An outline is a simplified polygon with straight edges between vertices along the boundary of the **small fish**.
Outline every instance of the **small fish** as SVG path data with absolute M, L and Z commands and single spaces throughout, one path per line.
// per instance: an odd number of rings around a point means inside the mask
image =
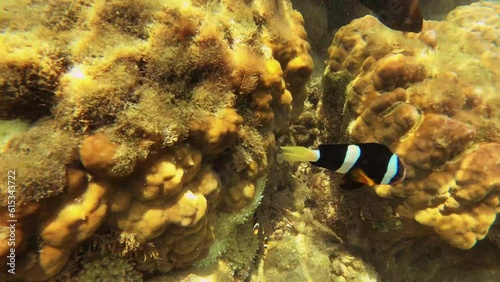
M 423 24 L 423 19 L 418 0 L 359 0 L 363 5 L 372 10 L 383 24 L 392 29 L 407 32 L 421 32 Z
M 264 236 L 262 248 L 263 248 L 262 259 L 265 260 L 267 259 L 268 251 L 268 237 L 266 236 Z
M 266 235 L 265 234 L 264 228 L 260 226 L 259 221 L 258 223 L 257 213 L 254 214 L 254 219 L 253 234 L 258 237 L 262 244 L 261 245 L 260 252 L 262 261 L 266 260 L 268 251 L 268 239 Z
M 260 225 L 258 222 L 254 224 L 253 229 L 253 233 L 254 235 L 258 235 L 260 232 Z
M 397 155 L 384 145 L 376 143 L 364 143 L 360 144 L 325 144 L 319 145 L 318 151 L 299 146 L 287 146 L 281 147 L 281 153 L 287 161 L 309 161 L 313 165 L 329 169 L 338 173 L 344 174 L 343 181 L 341 188 L 351 190 L 366 185 L 372 186 L 376 184 L 396 184 L 404 179 L 406 171 L 404 166 Z

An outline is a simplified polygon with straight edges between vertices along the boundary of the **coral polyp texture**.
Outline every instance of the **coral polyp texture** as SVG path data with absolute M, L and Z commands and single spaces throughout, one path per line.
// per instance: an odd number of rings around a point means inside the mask
M 458 7 L 441 22 L 426 21 L 422 32 L 418 34 L 405 34 L 387 29 L 376 18 L 369 16 L 355 20 L 338 31 L 329 50 L 330 57 L 324 79 L 334 80 L 349 74 L 353 78 L 346 88 L 343 125 L 348 135 L 354 142 L 378 142 L 388 146 L 401 157 L 407 168 L 406 181 L 393 186 L 376 186 L 375 191 L 379 196 L 391 198 L 403 198 L 394 201 L 400 216 L 417 222 L 433 231 L 451 245 L 461 249 L 469 249 L 486 236 L 500 209 L 500 101 L 498 94 L 500 83 L 500 72 L 498 66 L 500 62 L 500 3 L 482 2 L 470 6 Z M 324 112 L 330 107 L 343 108 L 327 102 L 323 104 Z M 326 128 L 333 128 L 336 124 L 324 123 Z
M 16 209 L 12 217 L 18 220 L 16 227 L 16 279 L 38 281 L 60 277 L 78 279 L 78 265 L 89 264 L 79 278 L 90 276 L 92 262 L 99 262 L 104 252 L 116 261 L 130 263 L 122 273 L 147 274 L 186 267 L 210 254 L 209 262 L 235 248 L 234 241 L 221 237 L 236 233 L 237 227 L 250 219 L 260 201 L 270 165 L 274 157 L 275 137 L 288 131 L 290 124 L 301 112 L 306 95 L 305 86 L 313 67 L 301 16 L 288 1 L 189 1 L 168 0 L 148 1 L 62 1 L 2 1 L 0 7 L 0 119 L 9 121 L 6 126 L 20 125 L 18 130 L 4 129 L 0 159 L 0 174 L 16 173 L 11 186 L 15 191 Z M 0 186 L 0 218 L 8 219 L 8 191 L 6 186 Z M 6 259 L 9 249 L 2 231 L 0 248 L 2 276 L 6 273 Z M 255 251 L 248 247 L 249 253 L 232 265 L 232 272 L 252 260 Z M 209 251 L 214 242 L 218 242 L 216 251 Z

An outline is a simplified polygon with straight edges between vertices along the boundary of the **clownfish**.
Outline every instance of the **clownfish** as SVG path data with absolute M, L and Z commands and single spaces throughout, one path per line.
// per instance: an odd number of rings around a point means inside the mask
M 361 3 L 368 8 L 373 11 L 381 23 L 394 30 L 409 32 L 421 32 L 423 24 L 423 19 L 418 0 L 400 0 L 396 1 L 392 0 L 360 0 Z
M 342 189 L 351 190 L 366 185 L 372 186 L 378 184 L 395 184 L 400 182 L 404 179 L 406 172 L 405 168 L 398 156 L 385 146 L 377 143 L 364 143 L 360 144 L 322 144 L 315 150 L 300 146 L 287 146 L 281 147 L 281 153 L 285 160 L 292 162 L 297 161 L 308 161 L 313 165 L 331 170 L 344 175 L 341 185 Z
M 266 260 L 268 251 L 268 238 L 265 234 L 263 226 L 262 229 L 260 225 L 257 221 L 257 213 L 254 214 L 254 219 L 253 234 L 258 237 L 262 244 L 261 245 L 260 253 L 262 256 L 262 260 Z

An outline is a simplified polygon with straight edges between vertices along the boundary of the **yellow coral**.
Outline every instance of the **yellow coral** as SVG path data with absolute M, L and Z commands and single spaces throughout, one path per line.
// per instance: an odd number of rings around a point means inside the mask
M 216 205 L 219 197 L 220 189 L 220 179 L 218 174 L 208 165 L 203 165 L 200 170 L 196 178 L 192 181 L 186 185 L 186 189 L 193 191 L 193 193 L 200 194 L 202 195 L 208 200 L 209 204 Z
M 207 207 L 207 202 L 203 195 L 199 194 L 195 194 L 190 190 L 186 190 L 177 200 L 177 201 L 166 207 L 165 211 L 167 224 L 177 224 L 183 227 L 190 227 L 198 223 L 201 218 L 206 215 Z
M 87 190 L 79 197 L 65 205 L 50 219 L 41 226 L 40 234 L 44 242 L 49 245 L 55 247 L 64 247 L 69 241 L 74 242 L 80 242 L 90 236 L 100 225 L 106 215 L 107 203 L 106 193 L 108 189 L 102 184 L 91 181 L 88 186 Z
M 494 156 L 500 148 L 500 144 L 494 143 L 480 145 L 477 149 L 469 153 L 457 164 L 448 165 L 448 169 L 454 176 L 450 177 L 451 182 L 442 183 L 440 194 L 450 191 L 451 195 L 435 207 L 428 207 L 415 213 L 415 220 L 425 225 L 432 226 L 438 234 L 458 248 L 468 249 L 474 246 L 475 242 L 484 238 L 487 234 L 490 227 L 495 220 L 497 211 L 500 206 L 499 200 L 500 192 L 500 165 Z
M 195 142 L 200 145 L 205 153 L 217 153 L 229 146 L 234 139 L 240 127 L 243 120 L 241 116 L 233 109 L 225 109 L 221 111 L 219 116 L 210 116 L 203 120 L 193 120 L 190 125 L 191 133 L 195 139 Z
M 253 199 L 255 195 L 255 186 L 253 182 L 248 180 L 244 180 L 232 185 L 227 188 L 227 192 L 222 199 L 222 207 L 227 210 L 237 211 L 247 206 Z
M 127 233 L 134 234 L 136 237 L 138 242 L 146 242 L 159 236 L 163 233 L 166 227 L 163 207 L 164 203 L 161 199 L 156 201 L 146 202 L 141 202 L 139 201 L 132 203 L 131 207 L 125 212 L 121 213 L 116 219 L 112 218 L 113 221 L 116 220 L 116 226 L 121 230 Z
M 25 168 L 18 163 L 51 164 L 55 169 L 46 172 L 36 165 L 30 166 L 20 176 L 20 202 L 34 199 L 44 201 L 41 222 L 33 225 L 38 233 L 22 228 L 18 238 L 26 235 L 30 244 L 23 255 L 35 256 L 36 261 L 25 277 L 44 279 L 57 273 L 82 240 L 88 239 L 103 222 L 103 217 L 109 212 L 100 234 L 91 238 L 89 244 L 136 260 L 137 268 L 145 272 L 168 271 L 175 267 L 184 267 L 206 255 L 213 241 L 220 200 L 236 211 L 245 213 L 230 229 L 246 220 L 260 199 L 255 191 L 256 179 L 266 178 L 268 159 L 274 154 L 275 134 L 285 133 L 305 98 L 305 84 L 313 68 L 301 15 L 286 1 L 221 1 L 208 5 L 203 1 L 100 1 L 87 2 L 75 1 L 41 2 L 33 6 L 9 2 L 8 10 L 13 11 L 0 24 L 7 32 L 1 35 L 0 83 L 9 93 L 0 98 L 7 118 L 21 116 L 36 122 L 32 129 L 1 155 L 2 161 L 16 167 L 0 166 L 1 170 Z M 55 150 L 45 150 L 50 142 L 56 144 Z M 39 140 L 50 140 L 38 147 Z M 30 267 L 28 261 L 19 267 Z M 59 204 L 52 211 L 52 203 Z
M 103 133 L 96 133 L 96 134 L 89 136 L 84 139 L 80 148 L 80 158 L 82 162 L 86 169 L 97 175 L 102 176 L 112 176 L 112 170 L 115 166 L 115 162 L 114 157 L 115 157 L 118 146 L 110 141 L 108 136 Z
M 101 224 L 104 220 L 107 213 L 107 203 L 108 187 L 106 184 L 95 182 L 90 182 L 84 192 L 76 198 L 70 198 L 59 207 L 56 212 L 49 218 L 41 223 L 40 229 L 38 232 L 42 240 L 42 247 L 35 262 L 20 276 L 30 281 L 42 281 L 50 277 L 59 272 L 66 263 L 74 248 L 79 244 L 93 235 L 95 231 Z
M 71 249 L 62 249 L 44 245 L 41 249 L 39 255 L 39 261 L 28 273 L 24 273 L 20 276 L 28 275 L 32 277 L 27 279 L 29 281 L 43 281 L 48 278 L 59 272 L 64 265 L 68 259 L 71 253 Z
M 190 182 L 198 172 L 202 158 L 201 152 L 196 149 L 191 149 L 189 146 L 181 147 L 176 148 L 173 153 L 163 155 L 148 167 L 143 177 L 135 179 L 132 183 L 132 189 L 135 197 L 141 200 L 154 200 L 160 197 L 167 198 L 175 196 L 182 189 L 182 184 Z
M 401 157 L 407 168 L 407 177 L 403 183 L 392 186 L 377 186 L 374 191 L 381 197 L 402 197 L 403 201 L 398 203 L 397 211 L 403 217 L 413 219 L 423 225 L 431 227 L 445 241 L 458 248 L 469 249 L 479 240 L 485 238 L 499 211 L 500 183 L 500 167 L 497 160 L 500 149 L 500 128 L 496 118 L 498 114 L 497 100 L 494 89 L 499 87 L 500 80 L 497 70 L 491 67 L 491 63 L 481 59 L 485 52 L 499 52 L 498 46 L 491 44 L 491 30 L 500 30 L 500 22 L 497 17 L 500 6 L 495 3 L 482 2 L 471 6 L 458 8 L 443 22 L 426 23 L 421 36 L 407 35 L 386 29 L 370 15 L 357 20 L 339 30 L 329 50 L 330 59 L 326 74 L 344 69 L 355 77 L 347 89 L 345 116 L 349 117 L 347 131 L 356 142 L 378 142 L 388 145 Z M 485 28 L 475 27 L 478 15 L 487 23 Z M 476 28 L 481 32 L 470 32 Z
M 211 229 L 212 220 L 217 206 L 220 190 L 220 181 L 218 176 L 208 164 L 201 165 L 201 152 L 188 146 L 180 146 L 175 149 L 163 154 L 144 171 L 143 175 L 132 181 L 132 185 L 128 190 L 124 187 L 114 187 L 119 197 L 109 200 L 112 213 L 107 222 L 125 234 L 132 234 L 137 242 L 143 244 L 149 242 L 160 242 L 160 258 L 164 260 L 161 265 L 166 272 L 173 267 L 182 267 L 195 260 L 207 253 L 207 248 L 213 240 Z M 143 268 L 157 267 L 158 260 L 152 258 L 146 258 Z M 140 197 L 130 198 L 130 191 Z M 149 192 L 156 191 L 154 195 Z
M 281 85 L 283 76 L 283 72 L 282 70 L 279 62 L 275 60 L 268 60 L 265 64 L 265 66 L 263 74 L 261 78 L 261 81 L 264 87 L 268 88 L 272 86 Z

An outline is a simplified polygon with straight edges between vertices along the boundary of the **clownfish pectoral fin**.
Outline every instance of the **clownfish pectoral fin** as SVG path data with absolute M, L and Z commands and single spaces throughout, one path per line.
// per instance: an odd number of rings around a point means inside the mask
M 340 185 L 342 189 L 349 190 L 353 190 L 360 187 L 365 185 L 372 186 L 376 183 L 369 177 L 368 177 L 364 171 L 358 168 L 354 168 L 345 175 L 343 179 L 343 183 Z
M 354 169 L 353 169 L 348 173 L 351 179 L 355 181 L 363 183 L 370 186 L 373 186 L 375 183 L 371 178 L 367 176 L 365 172 L 362 169 L 356 168 Z
M 281 151 L 281 155 L 285 158 L 284 159 L 290 162 L 301 161 L 316 162 L 319 158 L 319 151 L 317 150 L 308 149 L 308 148 L 300 146 L 282 146 L 284 147 L 280 147 Z

